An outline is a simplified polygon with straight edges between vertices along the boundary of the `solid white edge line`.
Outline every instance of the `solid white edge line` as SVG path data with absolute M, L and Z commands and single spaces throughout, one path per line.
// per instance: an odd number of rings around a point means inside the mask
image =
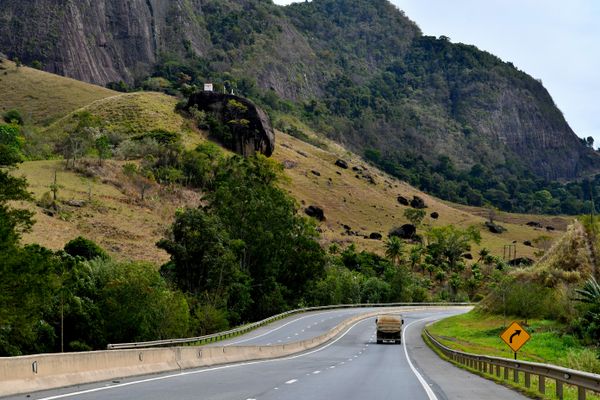
M 372 317 L 368 317 L 357 322 L 351 326 L 341 335 L 334 340 L 314 350 L 296 355 L 280 358 L 256 361 L 225 365 L 211 368 L 184 372 L 146 379 L 107 386 L 90 389 L 42 398 L 37 400 L 50 400 L 59 399 L 108 390 L 145 383 L 179 377 L 181 376 L 192 375 L 218 370 L 233 368 L 243 366 L 274 362 L 291 360 L 313 354 L 322 351 L 336 343 L 348 334 L 353 328 L 359 324 L 369 320 Z
M 417 370 L 414 366 L 408 354 L 406 343 L 407 339 L 406 338 L 406 332 L 409 327 L 415 323 L 418 322 L 429 319 L 431 319 L 431 317 L 425 318 L 413 321 L 405 326 L 403 332 L 403 337 L 402 342 L 404 350 L 405 356 L 409 365 L 409 366 L 419 381 L 428 396 L 429 400 L 438 400 L 435 394 L 423 377 Z

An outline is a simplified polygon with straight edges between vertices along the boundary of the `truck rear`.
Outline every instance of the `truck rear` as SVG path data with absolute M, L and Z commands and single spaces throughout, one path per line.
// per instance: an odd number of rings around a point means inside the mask
M 380 344 L 386 342 L 401 343 L 402 332 L 403 318 L 389 315 L 382 315 L 377 317 L 376 321 L 377 333 L 377 343 Z

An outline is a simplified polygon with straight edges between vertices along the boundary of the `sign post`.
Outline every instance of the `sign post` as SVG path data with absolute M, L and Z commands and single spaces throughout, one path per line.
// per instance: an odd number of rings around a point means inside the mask
M 532 337 L 521 325 L 514 321 L 500 336 L 503 341 L 513 350 L 515 361 L 517 358 L 517 353 L 520 348 Z

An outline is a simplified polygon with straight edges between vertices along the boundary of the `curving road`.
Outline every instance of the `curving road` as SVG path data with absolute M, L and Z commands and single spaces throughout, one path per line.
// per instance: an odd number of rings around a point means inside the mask
M 140 377 L 32 394 L 27 398 L 44 400 L 67 398 L 86 399 L 145 399 L 278 400 L 310 399 L 347 400 L 380 399 L 422 399 L 431 400 L 454 399 L 525 399 L 517 393 L 453 366 L 437 357 L 422 341 L 420 333 L 427 322 L 466 311 L 462 310 L 432 310 L 407 312 L 403 314 L 405 322 L 403 345 L 376 345 L 375 340 L 375 327 L 374 318 L 359 321 L 335 339 L 316 349 L 286 358 L 226 365 L 167 374 Z M 353 314 L 369 311 L 352 309 L 307 314 L 290 318 L 230 341 L 230 345 L 264 344 L 298 340 L 319 335 Z M 23 394 L 12 398 L 26 398 Z

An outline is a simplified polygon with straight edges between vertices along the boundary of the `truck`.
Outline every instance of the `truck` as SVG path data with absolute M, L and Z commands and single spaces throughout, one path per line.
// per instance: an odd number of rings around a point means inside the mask
M 376 318 L 377 338 L 377 343 L 380 344 L 386 342 L 401 343 L 402 337 L 402 326 L 404 322 L 401 316 L 381 315 Z

